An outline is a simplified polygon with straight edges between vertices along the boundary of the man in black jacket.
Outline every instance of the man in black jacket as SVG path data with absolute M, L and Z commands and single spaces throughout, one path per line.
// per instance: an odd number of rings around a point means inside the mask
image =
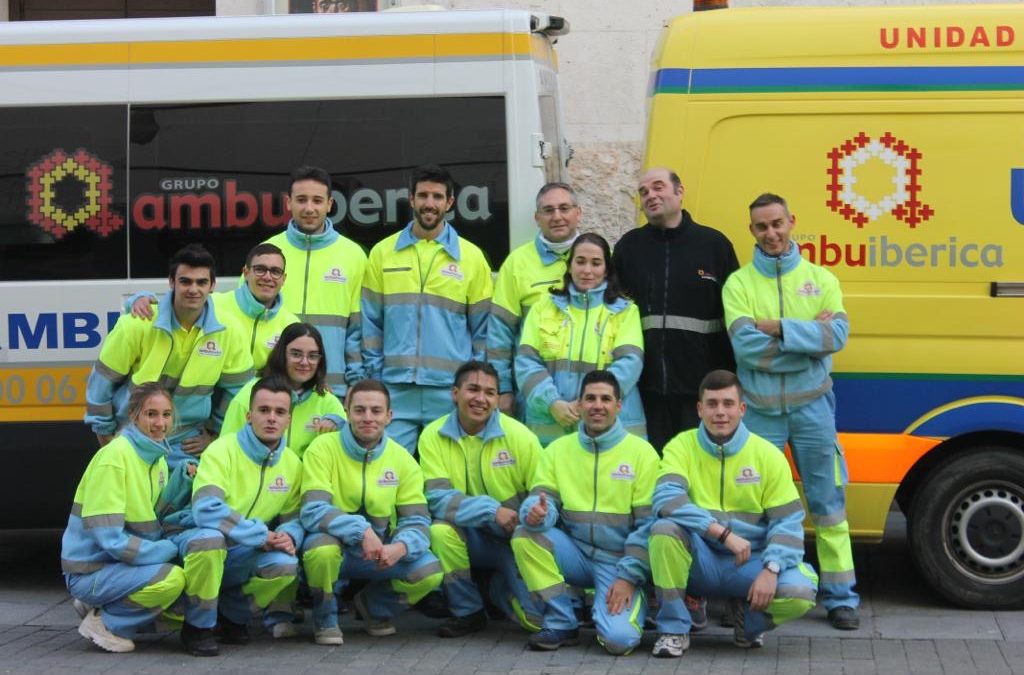
M 739 267 L 732 244 L 722 233 L 693 221 L 689 213 L 681 208 L 684 190 L 678 175 L 670 169 L 659 167 L 648 170 L 639 180 L 638 191 L 648 224 L 627 232 L 616 245 L 613 258 L 620 280 L 640 311 L 644 333 L 644 366 L 639 385 L 645 413 L 649 440 L 658 451 L 679 432 L 699 425 L 696 407 L 698 386 L 705 374 L 716 369 L 735 370 L 735 364 L 724 320 L 721 290 L 728 275 Z

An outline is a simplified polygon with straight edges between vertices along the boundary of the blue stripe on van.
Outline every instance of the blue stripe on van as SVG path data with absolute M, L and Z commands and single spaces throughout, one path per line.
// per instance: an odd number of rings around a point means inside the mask
M 901 91 L 943 91 L 1024 90 L 1024 66 L 953 66 L 949 67 L 827 67 L 695 69 L 667 68 L 657 71 L 654 80 L 654 93 L 686 93 L 699 94 L 722 93 Z
M 918 419 L 943 406 L 959 401 L 963 411 L 950 410 L 937 416 L 914 431 L 915 435 L 949 437 L 977 430 L 1000 430 L 1024 433 L 1024 375 L 997 376 L 991 375 L 943 375 L 860 373 L 833 373 L 834 390 L 836 398 L 836 421 L 839 431 L 871 433 L 902 433 Z M 1019 400 L 1021 405 L 1006 405 L 963 401 L 985 397 L 1005 397 Z

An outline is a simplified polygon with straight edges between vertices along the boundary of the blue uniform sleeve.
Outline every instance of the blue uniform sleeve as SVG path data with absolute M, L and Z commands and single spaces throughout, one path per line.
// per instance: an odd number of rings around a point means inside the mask
M 687 490 L 688 485 L 684 477 L 673 474 L 664 475 L 659 479 L 654 491 L 653 506 L 654 513 L 657 517 L 669 519 L 685 529 L 702 536 L 715 520 L 708 511 L 696 505 L 690 500 Z
M 783 351 L 782 341 L 757 329 L 753 320 L 747 316 L 735 321 L 729 328 L 730 340 L 738 363 L 750 369 L 774 373 L 789 373 L 806 371 L 810 366 L 809 355 L 793 351 Z
M 312 490 L 304 493 L 301 511 L 301 520 L 303 528 L 309 533 L 326 533 L 339 539 L 344 546 L 352 546 L 361 543 L 366 529 L 370 527 L 369 522 L 363 516 L 355 514 L 348 514 L 333 505 L 333 496 L 328 492 L 317 490 Z
M 488 320 L 487 339 L 487 360 L 493 365 L 499 376 L 499 392 L 508 393 L 513 391 L 513 355 L 519 323 L 519 317 L 514 317 L 514 325 L 509 324 L 513 316 L 503 308 L 492 304 L 492 310 Z
M 198 462 L 190 459 L 182 462 L 172 471 L 159 499 L 155 510 L 157 515 L 161 520 L 188 507 L 191 499 L 193 483 L 193 477 L 188 474 L 188 466 L 198 467 Z
M 551 404 L 560 398 L 557 388 L 538 350 L 539 340 L 538 324 L 540 311 L 536 308 L 527 314 L 515 360 L 515 376 L 517 387 L 523 395 L 530 410 L 548 414 Z
M 844 348 L 849 334 L 849 323 L 846 314 L 836 314 L 829 321 L 782 319 L 782 337 L 781 348 L 784 352 L 805 354 L 818 358 L 833 354 Z
M 560 499 L 544 488 L 536 488 L 523 502 L 520 507 L 519 519 L 522 527 L 533 532 L 543 532 L 553 528 L 558 519 L 560 506 Z M 546 500 L 548 509 L 544 522 L 537 526 L 529 525 L 526 521 L 526 516 L 530 510 L 539 500 L 539 495 L 540 491 L 545 492 L 547 496 Z

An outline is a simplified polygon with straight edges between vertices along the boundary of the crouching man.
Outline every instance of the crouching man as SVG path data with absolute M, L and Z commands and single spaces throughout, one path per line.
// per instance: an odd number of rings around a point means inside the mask
M 803 510 L 787 461 L 773 444 L 748 431 L 741 421 L 746 408 L 738 378 L 730 371 L 716 370 L 708 374 L 699 385 L 697 411 L 701 421 L 698 428 L 680 433 L 665 446 L 654 499 L 654 512 L 659 518 L 652 527 L 649 545 L 652 574 L 660 606 L 656 622 L 660 634 L 652 653 L 659 657 L 679 657 L 688 648 L 691 617 L 684 603 L 685 594 L 729 598 L 737 647 L 761 647 L 765 631 L 802 615 L 814 606 L 818 578 L 811 567 L 803 562 Z
M 440 563 L 428 550 L 430 539 L 430 522 L 420 467 L 406 449 L 388 437 L 384 430 L 392 418 L 388 389 L 378 381 L 369 379 L 357 383 L 348 390 L 348 423 L 339 432 L 320 435 L 308 448 L 303 459 L 305 470 L 301 517 L 308 534 L 303 552 L 304 567 L 314 602 L 315 643 L 325 645 L 342 645 L 344 636 L 338 627 L 335 587 L 339 579 L 370 579 L 370 585 L 356 595 L 353 606 L 366 623 L 366 633 L 379 637 L 396 633 L 391 618 L 438 587 L 443 575 Z
M 184 559 L 186 606 L 181 638 L 186 650 L 197 656 L 213 656 L 219 652 L 212 630 L 219 620 L 219 640 L 224 643 L 245 644 L 250 640 L 247 626 L 255 613 L 263 613 L 279 595 L 286 595 L 296 581 L 298 562 L 295 551 L 304 539 L 299 517 L 302 462 L 281 440 L 290 422 L 291 390 L 287 381 L 274 377 L 259 379 L 252 388 L 248 424 L 239 432 L 216 439 L 205 451 L 193 484 L 190 528 L 172 537 Z M 290 636 L 292 612 L 285 606 L 279 611 L 267 612 L 264 621 L 275 636 Z
M 596 369 L 583 378 L 579 403 L 581 420 L 578 432 L 555 440 L 542 453 L 530 494 L 520 508 L 521 524 L 511 541 L 517 564 L 529 590 L 544 607 L 542 630 L 530 636 L 529 645 L 534 650 L 550 650 L 578 642 L 580 632 L 566 584 L 595 590 L 593 613 L 599 641 L 611 655 L 627 655 L 640 642 L 645 615 L 642 587 L 648 575 L 647 533 L 652 519 L 651 502 L 658 461 L 657 453 L 647 441 L 626 431 L 618 419 L 622 404 L 620 384 L 611 372 Z

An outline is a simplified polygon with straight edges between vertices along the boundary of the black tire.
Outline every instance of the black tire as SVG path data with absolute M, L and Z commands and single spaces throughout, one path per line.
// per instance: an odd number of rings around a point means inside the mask
M 984 447 L 964 451 L 957 457 L 941 464 L 931 471 L 918 487 L 908 517 L 908 540 L 916 566 L 932 588 L 950 602 L 967 608 L 988 609 L 1013 609 L 1024 607 L 1024 453 L 1001 447 Z

